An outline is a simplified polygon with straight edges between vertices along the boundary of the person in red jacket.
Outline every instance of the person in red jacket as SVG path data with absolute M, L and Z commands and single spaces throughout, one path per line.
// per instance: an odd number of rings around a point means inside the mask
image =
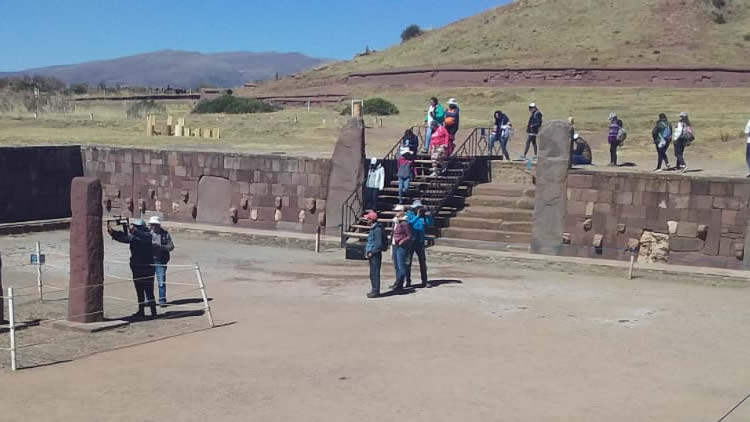
M 430 148 L 432 163 L 432 172 L 431 177 L 435 177 L 438 176 L 438 168 L 440 168 L 441 172 L 445 170 L 447 162 L 447 158 L 452 154 L 453 146 L 450 135 L 444 127 L 433 121 L 432 126 L 432 134 Z

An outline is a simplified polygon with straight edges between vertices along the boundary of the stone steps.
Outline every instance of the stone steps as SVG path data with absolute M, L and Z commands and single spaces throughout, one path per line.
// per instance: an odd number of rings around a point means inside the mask
M 534 202 L 532 198 L 524 197 L 494 196 L 490 195 L 476 194 L 477 193 L 466 199 L 466 206 L 485 206 L 509 208 L 516 208 L 520 209 L 533 210 L 534 206 Z
M 497 242 L 513 244 L 529 244 L 531 241 L 531 234 L 527 233 L 504 231 L 500 230 L 482 229 L 448 227 L 441 230 L 441 236 L 445 238 L 473 240 L 492 242 Z
M 500 207 L 476 206 L 467 206 L 460 214 L 461 217 L 466 217 L 509 221 L 526 222 L 531 222 L 533 218 L 533 212 L 530 210 Z
M 474 186 L 473 195 L 510 197 L 522 197 L 533 198 L 535 194 L 535 188 L 533 185 L 515 184 L 490 183 Z

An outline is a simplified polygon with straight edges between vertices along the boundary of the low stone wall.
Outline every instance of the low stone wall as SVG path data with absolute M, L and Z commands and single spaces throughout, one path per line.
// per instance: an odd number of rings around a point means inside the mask
M 0 147 L 0 223 L 66 218 L 71 216 L 70 203 L 70 189 L 72 178 L 83 175 L 80 150 L 78 146 L 47 146 L 43 147 Z
M 629 259 L 630 253 L 628 247 L 640 247 L 639 260 L 668 262 L 676 264 L 738 269 L 743 268 L 746 225 L 750 216 L 750 182 L 743 179 L 717 178 L 638 173 L 618 173 L 587 171 L 571 171 L 568 177 L 566 213 L 563 238 L 563 255 Z
M 104 188 L 105 215 L 141 216 L 160 215 L 175 221 L 233 225 L 255 228 L 314 232 L 326 208 L 331 160 L 281 156 L 189 151 L 169 151 L 141 149 L 98 147 L 84 147 L 85 175 L 100 178 Z

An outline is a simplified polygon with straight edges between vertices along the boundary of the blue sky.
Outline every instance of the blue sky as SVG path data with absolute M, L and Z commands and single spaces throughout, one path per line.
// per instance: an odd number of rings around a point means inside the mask
M 207 52 L 232 51 L 296 51 L 313 56 L 347 59 L 366 47 L 381 49 L 398 42 L 401 29 L 414 22 L 424 28 L 435 28 L 505 3 L 509 0 L 458 0 L 450 1 L 383 0 L 374 2 L 351 0 L 269 0 L 265 1 L 245 0 L 0 0 L 0 71 L 11 71 L 44 66 L 118 57 L 163 49 L 174 49 Z

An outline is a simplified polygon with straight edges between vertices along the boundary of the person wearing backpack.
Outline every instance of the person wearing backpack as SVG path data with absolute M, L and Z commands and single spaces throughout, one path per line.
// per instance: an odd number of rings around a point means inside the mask
M 673 135 L 675 156 L 677 162 L 676 169 L 684 173 L 688 168 L 684 158 L 684 151 L 687 146 L 691 144 L 694 139 L 693 130 L 686 112 L 680 112 L 680 121 L 679 121 Z
M 747 136 L 746 151 L 746 161 L 749 169 L 750 171 L 750 120 L 748 120 L 748 121 L 745 128 L 745 135 Z M 750 173 L 748 173 L 747 177 L 750 178 Z
M 533 145 L 534 153 L 534 157 L 535 159 L 538 152 L 537 143 L 537 137 L 543 122 L 543 116 L 541 112 L 538 108 L 535 103 L 531 103 L 529 106 L 530 117 L 527 126 L 527 139 L 524 153 L 521 157 L 522 160 L 525 160 L 531 145 Z
M 412 129 L 406 129 L 403 136 L 401 140 L 401 146 L 409 149 L 413 155 L 417 155 L 416 154 L 418 150 L 419 140 L 416 134 L 413 133 Z
M 445 111 L 444 121 L 444 125 L 449 134 L 451 138 L 451 142 L 455 142 L 455 135 L 459 129 L 460 117 L 460 112 L 457 101 L 453 98 L 450 98 L 447 103 L 448 105 L 448 110 Z
M 669 169 L 669 164 L 667 151 L 672 139 L 672 127 L 665 114 L 660 112 L 657 122 L 652 131 L 652 137 L 657 151 L 658 157 L 657 166 L 654 171 L 659 172 Z M 662 170 L 662 162 L 665 166 Z
M 412 176 L 416 177 L 416 170 L 414 166 L 414 157 L 408 147 L 401 147 L 400 154 L 397 162 L 398 192 L 399 204 L 403 204 L 403 197 L 406 193 L 408 191 Z
M 613 112 L 609 114 L 609 118 L 608 141 L 610 149 L 610 161 L 609 166 L 617 166 L 617 149 L 624 140 L 626 135 L 623 126 L 623 122 L 617 117 L 616 113 Z
M 510 120 L 508 116 L 500 110 L 497 110 L 494 115 L 494 134 L 490 135 L 489 150 L 489 155 L 493 155 L 495 142 L 499 141 L 502 153 L 505 160 L 510 161 L 510 156 L 507 149 L 507 144 L 512 133 L 512 125 L 510 124 Z

